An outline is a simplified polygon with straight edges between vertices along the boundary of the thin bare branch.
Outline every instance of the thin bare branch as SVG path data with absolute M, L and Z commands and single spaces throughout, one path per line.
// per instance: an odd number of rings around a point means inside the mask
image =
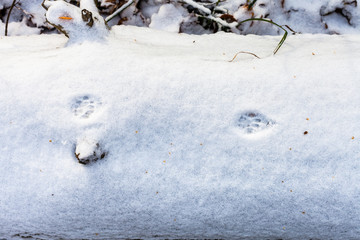
M 8 34 L 8 25 L 11 13 L 16 3 L 16 0 L 13 0 L 13 2 L 11 6 L 6 20 L 5 29 L 5 36 L 9 35 Z
M 123 5 L 112 14 L 105 19 L 106 24 L 107 23 L 112 19 L 123 11 L 131 5 L 134 1 L 135 0 L 129 0 L 128 2 Z

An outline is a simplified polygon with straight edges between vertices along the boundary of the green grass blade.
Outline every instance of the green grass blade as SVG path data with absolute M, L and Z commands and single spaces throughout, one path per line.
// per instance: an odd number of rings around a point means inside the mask
M 282 38 L 277 46 L 273 52 L 275 56 L 275 54 L 276 54 L 282 45 L 285 41 L 287 37 L 288 33 L 288 31 L 280 25 L 270 20 L 261 18 L 252 18 L 244 20 L 240 22 L 239 21 L 239 25 L 246 22 L 251 21 L 261 21 L 270 23 L 278 27 L 284 31 L 285 32 Z

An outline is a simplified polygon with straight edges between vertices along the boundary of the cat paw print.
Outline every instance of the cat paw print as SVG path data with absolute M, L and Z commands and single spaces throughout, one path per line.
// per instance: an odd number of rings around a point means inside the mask
M 268 118 L 264 115 L 258 112 L 252 111 L 248 111 L 243 113 L 238 118 L 236 122 L 237 127 L 245 134 L 254 134 L 267 129 L 274 125 L 275 123 L 274 121 Z
M 75 117 L 79 119 L 87 119 L 91 118 L 94 114 L 98 113 L 101 108 L 102 104 L 101 100 L 98 98 L 94 96 L 88 95 L 83 95 L 85 96 L 81 96 L 77 97 L 73 100 L 72 111 Z

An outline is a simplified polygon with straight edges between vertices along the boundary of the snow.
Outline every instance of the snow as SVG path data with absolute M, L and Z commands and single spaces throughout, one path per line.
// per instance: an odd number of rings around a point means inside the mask
M 28 18 L 31 13 L 31 22 L 36 26 L 40 27 L 45 25 L 46 24 L 45 21 L 46 21 L 45 16 L 45 9 L 41 6 L 42 0 L 27 0 L 25 1 L 20 1 L 19 3 L 22 9 L 26 12 L 28 16 L 27 16 Z M 14 9 L 17 10 L 19 9 Z
M 181 13 L 174 5 L 170 4 L 165 4 L 160 7 L 159 12 L 153 15 L 152 14 L 151 22 L 149 26 L 151 28 L 172 32 L 178 33 L 180 28 L 180 25 L 184 19 L 184 18 Z
M 9 20 L 9 30 L 8 34 L 11 36 L 24 35 L 40 34 L 41 28 L 47 25 L 45 22 L 45 11 L 41 5 L 42 0 L 27 0 L 25 1 L 18 1 L 11 13 Z M 13 0 L 2 0 L 0 3 L 0 8 L 3 12 L 3 15 L 0 14 L 0 35 L 4 35 L 5 24 L 7 15 L 6 7 L 8 11 L 12 4 Z M 10 29 L 17 29 L 14 31 Z
M 62 35 L 43 35 L 12 37 L 0 37 L 0 110 L 0 157 L 2 166 L 0 170 L 0 237 L 7 238 L 35 237 L 45 239 L 193 238 L 318 239 L 355 239 L 360 233 L 359 183 L 360 131 L 358 121 L 360 117 L 359 74 L 360 37 L 356 35 L 290 35 L 276 56 L 270 55 L 281 37 L 227 34 L 199 35 L 174 34 L 147 28 L 121 26 L 113 27 L 107 42 L 86 42 L 65 47 L 68 38 Z M 100 144 L 107 153 L 105 158 L 88 165 L 79 164 L 75 156 L 76 143 L 85 137 Z M 262 59 L 241 53 L 233 62 L 229 62 L 238 51 L 251 51 Z M 243 124 L 242 116 L 246 116 L 249 124 Z
M 70 40 L 69 43 L 76 43 L 88 40 L 92 41 L 97 40 L 103 40 L 108 34 L 108 29 L 103 18 L 101 17 L 92 0 L 85 0 L 87 1 L 82 1 L 80 7 L 77 7 L 63 1 L 45 1 L 44 6 L 48 8 L 46 14 L 46 18 L 50 24 L 54 25 L 58 29 L 69 37 Z
M 25 21 L 20 21 L 22 22 L 13 22 L 9 23 L 8 28 L 8 35 L 11 36 L 32 35 L 41 33 L 40 32 L 40 29 L 29 27 L 27 26 Z M 5 24 L 1 22 L 0 23 L 0 29 L 5 29 Z M 4 36 L 4 31 L 0 31 L 0 36 Z
M 4 7 L 11 6 L 12 2 L 12 0 L 2 0 L 0 3 L 0 9 L 3 9 Z
M 223 26 L 230 27 L 232 32 L 242 34 L 275 35 L 282 34 L 281 30 L 264 22 L 245 23 L 235 28 L 238 23 L 251 17 L 271 19 L 280 25 L 287 25 L 297 32 L 302 33 L 350 34 L 359 34 L 360 18 L 360 9 L 355 0 L 325 0 L 319 1 L 309 0 L 305 1 L 289 0 L 284 1 L 258 0 L 250 10 L 247 6 L 248 0 L 206 1 L 190 0 L 182 1 L 178 0 L 169 2 L 160 0 L 146 0 L 133 3 L 129 1 L 117 9 L 125 8 L 130 3 L 130 7 L 126 9 L 108 23 L 110 27 L 119 24 L 150 27 L 173 32 L 175 31 L 194 34 L 206 34 L 221 30 Z M 44 10 L 41 6 L 42 0 L 28 0 L 18 2 L 11 15 L 10 22 L 18 22 L 25 21 L 26 25 L 21 25 L 24 30 L 23 35 L 28 35 L 27 27 L 38 28 L 42 31 L 52 27 L 45 21 Z M 100 4 L 103 17 L 112 13 L 115 7 L 114 3 L 102 0 Z M 9 8 L 12 1 L 7 0 L 0 3 L 0 7 L 3 11 L 3 16 L 0 15 L 0 19 L 4 24 L 7 13 L 5 8 Z M 96 12 L 91 0 L 81 0 L 81 9 L 85 8 L 92 12 Z M 232 16 L 237 20 L 230 24 L 220 18 L 225 15 Z M 199 14 L 207 19 L 217 22 L 206 22 L 198 18 Z

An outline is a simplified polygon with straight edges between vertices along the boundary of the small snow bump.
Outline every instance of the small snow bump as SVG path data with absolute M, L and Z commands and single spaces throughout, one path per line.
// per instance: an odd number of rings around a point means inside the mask
M 77 158 L 78 162 L 82 164 L 86 164 L 97 161 L 97 160 L 102 159 L 105 157 L 106 153 L 95 139 L 85 137 L 78 140 L 75 147 L 75 157 Z

